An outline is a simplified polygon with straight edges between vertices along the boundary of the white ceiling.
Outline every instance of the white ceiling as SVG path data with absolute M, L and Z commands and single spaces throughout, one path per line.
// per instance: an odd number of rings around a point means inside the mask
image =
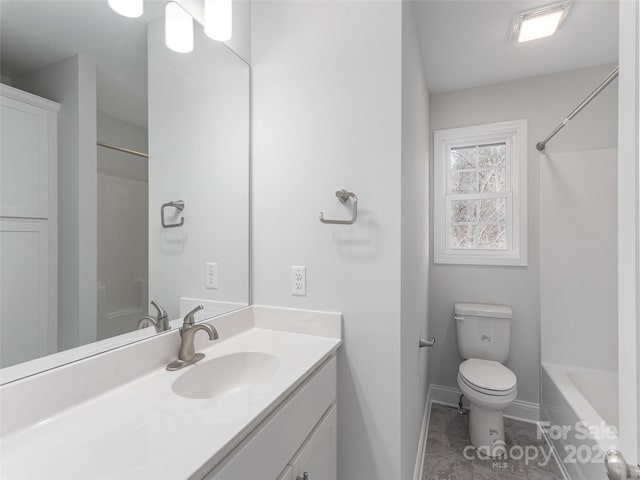
M 79 53 L 93 60 L 97 66 L 97 82 L 98 110 L 112 116 L 146 127 L 147 123 L 147 21 L 162 15 L 164 2 L 145 2 L 145 15 L 137 19 L 129 19 L 112 12 L 105 0 L 0 0 L 0 71 L 4 77 L 14 78 Z
M 418 0 L 414 2 L 415 17 L 421 39 L 424 65 L 430 92 L 438 93 L 612 62 L 617 62 L 618 30 L 618 0 L 575 0 L 563 26 L 553 37 L 520 44 L 509 39 L 513 14 L 550 2 L 541 0 Z M 151 19 L 162 16 L 164 1 L 145 1 L 145 16 L 138 19 L 127 19 L 112 12 L 104 0 L 0 0 L 0 70 L 3 76 L 14 77 L 78 53 L 86 55 L 97 63 L 98 109 L 107 114 L 143 126 L 147 125 L 147 93 L 146 24 Z
M 431 93 L 439 93 L 580 68 L 618 61 L 618 0 L 574 0 L 565 22 L 554 36 L 520 44 L 510 38 L 513 14 L 553 2 L 548 0 L 418 0 L 414 4 L 416 22 L 421 41 L 423 57 L 428 86 Z

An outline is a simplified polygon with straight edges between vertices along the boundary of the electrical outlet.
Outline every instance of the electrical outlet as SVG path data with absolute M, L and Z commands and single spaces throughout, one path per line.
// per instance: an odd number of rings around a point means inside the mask
M 206 278 L 205 285 L 207 289 L 218 289 L 218 264 L 214 262 L 206 262 Z
M 306 266 L 291 266 L 291 294 L 295 296 L 306 296 Z

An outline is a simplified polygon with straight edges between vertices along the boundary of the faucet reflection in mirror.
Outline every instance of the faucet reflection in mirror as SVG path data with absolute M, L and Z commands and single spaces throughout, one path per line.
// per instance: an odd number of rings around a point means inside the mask
M 203 25 L 205 34 L 213 40 L 224 42 L 230 40 L 232 36 L 232 0 L 178 0 L 167 3 L 165 10 L 165 42 L 168 48 L 178 53 L 188 53 L 194 50 L 194 33 L 193 24 L 194 20 Z M 141 16 L 143 12 L 143 0 L 108 0 L 109 6 L 117 13 L 125 17 L 134 18 Z
M 138 322 L 137 328 L 140 329 L 149 327 L 151 324 L 155 328 L 156 334 L 170 329 L 169 319 L 168 314 L 165 309 L 161 307 L 158 303 L 152 300 L 151 305 L 155 307 L 157 311 L 157 315 L 155 319 L 148 315 L 142 316 Z

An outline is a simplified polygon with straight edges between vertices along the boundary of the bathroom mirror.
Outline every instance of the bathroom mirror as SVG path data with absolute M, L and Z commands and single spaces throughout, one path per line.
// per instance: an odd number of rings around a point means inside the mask
M 2 99 L 0 171 L 0 262 L 2 293 L 0 305 L 0 384 L 157 334 L 165 329 L 153 324 L 157 316 L 152 300 L 167 311 L 170 329 L 179 326 L 185 313 L 201 303 L 205 308 L 195 316 L 199 321 L 249 304 L 249 180 L 250 68 L 229 46 L 206 37 L 201 26 L 194 21 L 193 51 L 179 54 L 165 46 L 165 2 L 146 1 L 142 17 L 126 18 L 113 11 L 106 0 L 0 0 L 0 27 Z

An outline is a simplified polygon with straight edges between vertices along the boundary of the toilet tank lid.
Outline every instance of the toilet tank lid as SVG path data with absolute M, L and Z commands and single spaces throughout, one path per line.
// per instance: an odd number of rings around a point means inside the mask
M 475 303 L 455 303 L 454 312 L 457 315 L 475 316 L 482 317 L 502 318 L 513 319 L 513 314 L 511 307 L 501 305 L 483 304 Z

